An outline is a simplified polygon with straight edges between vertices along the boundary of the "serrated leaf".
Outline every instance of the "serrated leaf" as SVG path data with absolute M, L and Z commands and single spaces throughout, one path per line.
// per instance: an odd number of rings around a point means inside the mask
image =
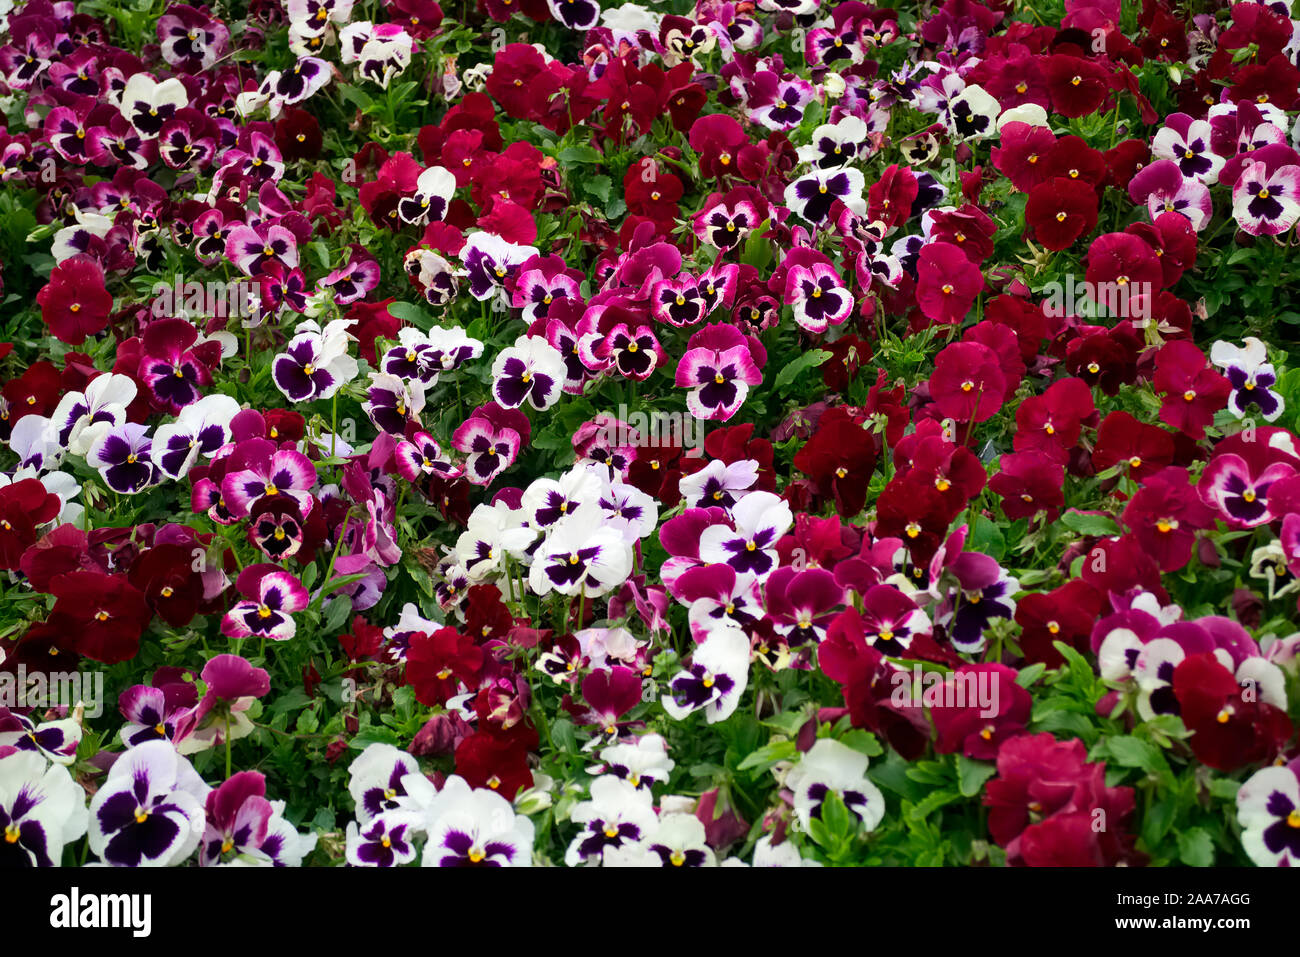
M 966 797 L 973 797 L 979 794 L 985 782 L 997 772 L 996 765 L 990 762 L 973 760 L 959 753 L 957 763 L 959 786 L 960 793 Z
M 779 394 L 784 394 L 788 386 L 800 375 L 810 369 L 818 367 L 831 357 L 832 353 L 826 350 L 814 349 L 800 355 L 785 366 L 778 374 L 774 383 L 774 387 Z

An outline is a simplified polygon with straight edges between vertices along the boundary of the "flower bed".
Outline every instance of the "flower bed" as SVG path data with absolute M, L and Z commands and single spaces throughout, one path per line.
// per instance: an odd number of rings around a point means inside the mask
M 1209 5 L 950 1 L 898 9 L 807 0 L 599 5 L 591 1 L 241 0 L 209 6 L 18 0 L 0 30 L 0 440 L 0 857 L 6 864 L 427 866 L 1208 865 L 1300 863 L 1300 749 L 1296 737 L 1300 508 L 1295 227 L 1300 214 L 1300 27 L 1284 1 Z

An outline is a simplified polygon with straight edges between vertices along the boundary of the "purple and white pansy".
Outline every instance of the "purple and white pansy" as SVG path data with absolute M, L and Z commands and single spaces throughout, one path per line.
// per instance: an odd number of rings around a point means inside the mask
M 127 750 L 114 764 L 89 805 L 89 849 L 110 866 L 171 866 L 185 859 L 197 848 L 205 826 L 204 804 L 210 789 L 170 742 L 155 740 Z
M 0 755 L 0 866 L 7 869 L 60 866 L 64 846 L 80 839 L 87 831 L 88 817 L 84 793 L 66 768 L 58 764 L 49 764 L 41 754 L 29 751 L 13 750 Z

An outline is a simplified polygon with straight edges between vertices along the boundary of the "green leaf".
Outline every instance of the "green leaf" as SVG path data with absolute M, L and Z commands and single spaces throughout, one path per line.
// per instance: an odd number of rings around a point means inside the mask
M 754 229 L 746 240 L 740 259 L 742 263 L 753 266 L 762 273 L 773 258 L 771 242 L 763 235 L 769 227 L 770 219 L 764 221 Z
M 1167 833 L 1173 822 L 1176 812 L 1176 801 L 1171 797 L 1164 797 L 1152 804 L 1142 819 L 1141 836 L 1149 852 L 1153 851 Z
M 1042 662 L 1037 662 L 1021 669 L 1016 678 L 1016 683 L 1022 687 L 1028 689 L 1042 676 L 1046 669 L 1046 665 Z
M 599 164 L 604 161 L 604 157 L 599 151 L 588 145 L 573 145 L 566 148 L 560 152 L 557 158 L 564 165 L 590 164 Z
M 796 742 L 792 740 L 785 740 L 771 743 L 748 754 L 737 766 L 737 771 L 761 771 L 766 770 L 780 761 L 793 759 L 797 752 Z
M 883 747 L 873 733 L 860 729 L 854 729 L 845 734 L 840 740 L 844 744 L 868 757 L 875 757 L 883 754 Z
M 1202 828 L 1196 827 L 1178 834 L 1179 859 L 1185 864 L 1194 867 L 1207 867 L 1213 864 L 1215 856 L 1213 842 L 1208 832 Z
M 1132 736 L 1116 736 L 1108 739 L 1105 743 L 1108 754 L 1119 766 L 1139 768 L 1150 773 L 1158 773 L 1168 771 L 1168 765 L 1163 755 L 1153 744 Z
M 339 628 L 347 621 L 352 609 L 352 599 L 348 596 L 340 595 L 331 600 L 321 630 L 327 633 Z
M 604 204 L 609 202 L 612 185 L 610 177 L 602 175 L 585 177 L 580 181 L 583 189 Z
M 967 545 L 967 550 L 980 552 L 988 555 L 996 560 L 1001 561 L 1005 553 L 1005 538 L 1000 528 L 985 515 L 979 514 L 975 519 Z
M 388 311 L 394 317 L 411 323 L 426 332 L 436 324 L 432 316 L 423 309 L 415 304 L 403 302 L 394 302 L 389 304 Z
M 1081 535 L 1090 536 L 1111 536 L 1119 534 L 1120 530 L 1114 519 L 1109 515 L 1094 513 L 1086 513 L 1070 510 L 1061 515 L 1060 521 L 1064 526 Z
M 996 773 L 997 769 L 994 763 L 970 759 L 959 753 L 957 763 L 960 793 L 966 797 L 973 797 L 979 794 L 985 782 Z
M 785 366 L 778 374 L 774 383 L 774 388 L 778 393 L 783 394 L 788 386 L 805 371 L 819 366 L 832 356 L 831 352 L 825 350 L 813 349 L 800 355 Z

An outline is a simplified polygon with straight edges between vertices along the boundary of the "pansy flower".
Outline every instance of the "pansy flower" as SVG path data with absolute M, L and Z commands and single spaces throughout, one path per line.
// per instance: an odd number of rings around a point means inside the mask
M 601 596 L 621 585 L 632 571 L 632 551 L 620 530 L 603 524 L 597 511 L 580 510 L 555 523 L 536 553 L 529 573 L 529 584 L 535 594 L 544 595 L 552 591 L 569 596 L 581 594 L 591 597 Z
M 600 6 L 595 0 L 547 0 L 547 6 L 555 20 L 572 30 L 584 32 L 592 29 L 596 24 L 601 11 Z
M 784 298 L 785 304 L 792 307 L 795 321 L 802 329 L 814 334 L 824 333 L 830 325 L 840 325 L 847 319 L 854 305 L 853 298 L 834 267 L 823 262 L 815 262 L 806 266 L 795 263 L 787 272 Z
M 160 682 L 155 675 L 155 685 L 135 685 L 123 692 L 119 698 L 119 709 L 127 723 L 119 730 L 119 739 L 128 749 L 150 741 L 163 740 L 171 741 L 176 737 L 179 717 L 197 704 L 196 688 L 192 681 Z
M 720 323 L 706 326 L 692 336 L 675 372 L 675 385 L 688 389 L 687 408 L 697 419 L 725 421 L 731 418 L 744 402 L 750 386 L 761 384 L 762 374 L 752 350 L 753 343 L 732 326 Z
M 392 812 L 378 815 L 359 827 L 356 821 L 349 822 L 345 834 L 347 863 L 355 867 L 398 867 L 413 861 L 417 854 L 414 839 L 416 818 L 410 814 Z
M 347 382 L 355 377 L 359 368 L 357 359 L 348 354 L 349 340 L 347 328 L 354 320 L 340 319 L 328 323 L 323 329 L 311 319 L 298 324 L 285 352 L 277 355 L 272 362 L 272 378 L 277 388 L 291 401 L 302 402 L 330 398 Z
M 135 494 L 155 483 L 157 472 L 151 460 L 152 440 L 148 435 L 148 427 L 131 421 L 110 427 L 101 433 L 88 451 L 86 458 L 87 464 L 98 469 L 106 485 L 119 494 Z
M 734 526 L 716 525 L 704 530 L 699 539 L 700 557 L 707 563 L 726 563 L 740 573 L 750 573 L 764 580 L 777 566 L 779 561 L 776 549 L 777 543 L 793 524 L 793 516 L 788 504 L 772 492 L 752 491 L 739 500 L 732 510 Z
M 427 829 L 428 839 L 423 850 L 422 865 L 434 867 L 531 867 L 535 825 L 526 815 L 516 814 L 507 798 L 488 788 L 473 788 L 459 775 L 451 775 L 429 809 Z
M 82 726 L 71 718 L 37 723 L 30 717 L 0 706 L 0 747 L 14 747 L 21 751 L 38 753 L 51 762 L 62 765 L 72 765 L 82 737 Z
M 89 805 L 89 848 L 109 866 L 174 866 L 184 861 L 197 848 L 205 826 L 204 805 L 208 789 L 188 761 L 168 742 L 155 740 L 127 750 L 114 764 Z
M 0 865 L 8 868 L 60 866 L 64 847 L 78 840 L 86 833 L 88 818 L 84 794 L 64 766 L 48 764 L 41 754 L 18 750 L 0 756 L 0 832 L 4 839 L 0 844 Z
M 662 696 L 661 702 L 667 714 L 675 720 L 682 720 L 695 711 L 704 709 L 706 722 L 710 724 L 727 719 L 734 712 L 747 685 L 751 653 L 749 636 L 737 625 L 729 621 L 722 621 L 713 627 L 691 656 L 689 664 L 669 680 L 667 693 Z
M 1288 765 L 1263 768 L 1257 771 L 1241 785 L 1236 795 L 1237 819 L 1243 830 L 1241 838 L 1243 848 L 1256 866 L 1300 866 L 1300 775 L 1293 760 Z
M 421 431 L 415 433 L 410 440 L 400 441 L 394 451 L 395 462 L 399 474 L 408 481 L 413 482 L 417 481 L 421 475 L 436 475 L 446 479 L 456 478 L 463 474 L 462 469 L 443 456 L 438 444 L 429 433 Z
M 464 477 L 475 485 L 487 485 L 514 462 L 523 441 L 518 431 L 507 426 L 496 424 L 486 417 L 475 415 L 466 420 L 456 430 L 452 439 L 452 447 L 466 455 Z
M 468 235 L 459 255 L 467 273 L 471 294 L 480 301 L 486 300 L 503 288 L 508 280 L 513 278 L 523 264 L 539 254 L 534 247 L 512 243 L 493 233 L 475 230 Z
M 667 745 L 662 735 L 650 733 L 631 740 L 623 739 L 617 743 L 605 746 L 599 753 L 601 763 L 601 772 L 626 780 L 635 787 L 649 791 L 655 784 L 666 783 L 675 765 L 673 759 L 669 758 Z
M 784 783 L 793 793 L 795 816 L 804 830 L 808 830 L 812 820 L 821 818 L 823 804 L 831 792 L 837 794 L 849 810 L 856 814 L 867 831 L 874 830 L 884 817 L 885 801 L 883 794 L 866 776 L 868 756 L 832 738 L 819 738 L 786 775 Z
M 867 215 L 867 205 L 863 197 L 865 179 L 860 171 L 850 166 L 832 170 L 814 170 L 790 183 L 784 192 L 785 205 L 798 216 L 817 227 L 827 221 L 832 206 L 837 199 L 859 216 Z
M 399 200 L 397 207 L 398 213 L 404 222 L 418 226 L 423 226 L 432 220 L 439 221 L 445 218 L 449 204 L 456 188 L 456 178 L 442 166 L 433 166 L 424 170 L 418 178 L 414 195 Z
M 291 614 L 304 609 L 308 606 L 308 593 L 296 577 L 272 564 L 261 564 L 247 567 L 239 576 L 236 585 L 244 600 L 236 603 L 222 619 L 222 634 L 234 638 L 255 636 L 277 641 L 286 641 L 294 636 L 297 626 Z
M 1234 219 L 1241 228 L 1252 235 L 1277 235 L 1287 232 L 1300 218 L 1300 165 L 1285 165 L 1270 169 L 1268 164 L 1258 161 L 1247 164 L 1234 184 L 1232 194 Z
M 1272 422 L 1281 415 L 1285 407 L 1284 398 L 1273 389 L 1277 383 L 1277 375 L 1273 365 L 1269 362 L 1266 345 L 1256 337 L 1246 336 L 1242 348 L 1225 341 L 1217 341 L 1211 346 L 1210 361 L 1223 370 L 1232 388 L 1227 407 L 1239 418 L 1246 417 L 1246 407 L 1253 403 L 1265 421 Z
M 493 398 L 507 409 L 519 408 L 526 400 L 534 409 L 545 410 L 559 400 L 567 373 L 563 357 L 545 338 L 538 336 L 521 336 L 514 344 L 499 352 L 493 364 Z
M 629 782 L 611 775 L 601 775 L 593 780 L 590 787 L 590 800 L 577 803 L 571 812 L 570 820 L 582 828 L 568 846 L 565 856 L 565 866 L 598 865 L 604 862 L 606 852 L 642 844 L 655 827 L 656 818 L 649 792 L 635 787 Z
M 188 104 L 189 96 L 182 82 L 174 77 L 159 82 L 147 73 L 140 72 L 132 75 L 127 81 L 120 100 L 121 113 L 144 138 L 151 139 L 157 137 L 165 123 L 180 109 Z

